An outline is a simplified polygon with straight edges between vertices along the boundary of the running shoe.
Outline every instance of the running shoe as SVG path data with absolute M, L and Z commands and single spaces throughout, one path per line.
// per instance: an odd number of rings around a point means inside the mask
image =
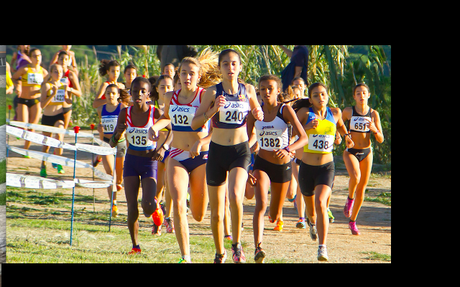
M 40 175 L 41 177 L 45 177 L 46 179 L 47 176 L 46 167 L 41 167 L 40 171 Z
M 303 229 L 307 228 L 306 227 L 305 218 L 301 217 L 296 224 L 296 228 Z
M 225 235 L 224 238 L 225 239 L 229 241 L 232 241 L 233 237 L 232 239 L 232 235 Z
M 264 263 L 264 260 L 266 256 L 266 252 L 260 247 L 261 243 L 260 242 L 255 250 L 255 254 L 254 259 L 255 263 Z
M 347 196 L 347 200 L 344 207 L 343 212 L 345 216 L 345 217 L 349 218 L 351 217 L 352 209 L 354 201 L 354 199 L 349 199 Z
M 113 204 L 112 209 L 112 216 L 114 217 L 118 217 L 118 209 L 116 204 Z
M 178 263 L 191 263 L 191 261 L 189 261 L 186 259 L 182 257 L 179 261 Z
M 160 236 L 161 234 L 161 225 L 159 226 L 154 223 L 153 222 L 153 226 L 151 234 L 153 235 L 157 235 Z
M 57 167 L 58 174 L 64 174 L 65 172 L 63 169 L 62 165 L 58 164 Z
M 132 250 L 127 254 L 130 255 L 134 255 L 139 254 L 141 253 L 141 249 L 139 248 L 134 248 L 133 246 Z
M 360 233 L 356 225 L 356 221 L 350 221 L 349 223 L 349 227 L 353 235 L 360 235 Z
M 312 240 L 316 241 L 317 237 L 317 232 L 316 225 L 311 223 L 309 219 L 307 217 L 306 222 L 308 223 L 310 236 Z
M 96 167 L 102 160 L 102 158 L 97 156 L 93 163 L 93 167 Z
M 326 246 L 319 246 L 318 249 L 318 253 L 317 260 L 320 261 L 328 261 L 328 258 Z
M 169 233 L 174 233 L 174 227 L 172 218 L 168 217 L 167 219 L 166 217 L 163 223 L 163 224 L 166 228 L 166 232 Z
M 332 213 L 330 209 L 331 208 L 327 208 L 328 218 L 329 216 L 329 222 L 332 223 L 335 221 L 335 218 Z
M 227 258 L 227 253 L 225 249 L 223 254 L 218 254 L 216 253 L 215 255 L 214 264 L 220 264 L 225 263 L 225 262 Z
M 232 244 L 232 248 L 233 256 L 232 256 L 234 264 L 235 263 L 245 263 L 246 261 L 246 260 L 241 243 L 235 243 L 237 244 Z
M 155 225 L 159 226 L 163 223 L 164 219 L 164 215 L 162 210 L 159 204 L 157 204 L 157 208 L 153 214 L 152 213 L 152 218 Z M 157 203 L 157 199 L 155 197 L 155 203 Z
M 276 223 L 276 226 L 274 228 L 275 231 L 281 231 L 283 230 L 284 222 L 282 220 L 278 220 Z

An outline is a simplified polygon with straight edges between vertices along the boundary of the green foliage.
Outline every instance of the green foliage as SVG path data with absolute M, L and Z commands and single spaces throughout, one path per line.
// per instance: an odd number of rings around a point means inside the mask
M 307 45 L 309 52 L 308 74 L 307 75 L 309 83 L 322 82 L 329 87 L 330 105 L 342 109 L 355 104 L 352 94 L 352 89 L 357 83 L 364 82 L 370 87 L 371 97 L 368 104 L 379 112 L 385 137 L 384 143 L 380 144 L 373 140 L 374 156 L 374 163 L 385 164 L 391 163 L 391 67 L 385 51 L 392 48 L 379 45 L 358 46 L 356 47 L 344 45 Z M 216 52 L 229 48 L 236 50 L 240 53 L 243 66 L 240 76 L 242 80 L 256 86 L 260 77 L 265 74 L 274 74 L 280 76 L 281 72 L 289 63 L 290 59 L 278 45 L 195 45 L 199 52 L 209 46 Z M 92 122 L 97 123 L 96 111 L 92 107 L 92 102 L 103 80 L 97 73 L 98 62 L 92 62 L 85 54 L 85 61 L 78 62 L 83 96 L 75 101 L 73 118 L 74 124 L 87 126 Z M 127 46 L 122 53 L 121 46 L 118 46 L 118 56 L 111 56 L 119 61 L 123 69 L 129 62 L 133 62 L 139 69 L 138 75 L 147 77 L 160 74 L 159 70 L 160 62 L 156 55 L 156 45 L 150 46 Z M 334 154 L 342 154 L 344 147 L 344 143 L 335 149 Z M 293 49 L 295 45 L 287 45 L 288 49 Z M 353 49 L 355 53 L 350 53 L 348 49 Z M 124 81 L 121 74 L 119 81 Z

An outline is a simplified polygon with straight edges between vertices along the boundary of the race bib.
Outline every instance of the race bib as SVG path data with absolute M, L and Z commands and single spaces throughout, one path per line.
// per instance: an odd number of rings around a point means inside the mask
M 283 148 L 283 140 L 282 135 L 283 131 L 281 130 L 263 130 L 259 132 L 257 132 L 257 138 L 260 148 L 266 150 L 270 151 L 277 150 Z
M 27 83 L 31 85 L 40 85 L 43 81 L 43 75 L 38 73 L 28 73 L 27 76 Z
M 112 134 L 116 128 L 118 117 L 117 115 L 109 115 L 105 116 L 102 116 L 101 122 L 105 134 Z
M 242 123 L 247 115 L 249 110 L 249 104 L 248 102 L 236 101 L 227 101 L 225 105 L 221 109 L 219 112 L 219 121 L 224 123 L 231 124 L 242 124 Z
M 195 107 L 188 106 L 170 105 L 169 116 L 173 125 L 178 126 L 190 127 L 193 119 L 195 115 L 197 108 Z
M 56 103 L 63 103 L 65 99 L 65 90 L 59 89 L 58 88 L 56 95 L 52 98 L 51 102 Z
M 309 135 L 308 144 L 308 149 L 312 151 L 324 152 L 327 153 L 332 152 L 333 147 L 333 143 L 335 139 L 335 136 L 331 135 L 325 135 L 311 134 Z
M 369 117 L 356 116 L 352 116 L 350 120 L 350 130 L 360 132 L 366 132 L 370 131 L 368 125 L 365 124 L 367 123 L 366 119 L 370 121 L 371 121 L 371 118 Z
M 145 150 L 152 149 L 153 145 L 152 141 L 148 139 L 148 128 L 128 127 L 127 130 L 127 138 L 130 145 L 130 148 L 137 150 Z

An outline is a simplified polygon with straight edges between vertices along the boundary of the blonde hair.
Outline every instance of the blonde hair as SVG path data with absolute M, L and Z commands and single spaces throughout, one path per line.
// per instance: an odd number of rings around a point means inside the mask
M 218 54 L 212 51 L 210 47 L 209 47 L 200 52 L 198 58 L 192 57 L 187 57 L 183 58 L 179 66 L 179 72 L 184 63 L 191 63 L 195 65 L 199 68 L 199 74 L 202 76 L 197 84 L 197 86 L 207 89 L 205 88 L 218 84 L 221 80 L 220 72 L 218 66 Z

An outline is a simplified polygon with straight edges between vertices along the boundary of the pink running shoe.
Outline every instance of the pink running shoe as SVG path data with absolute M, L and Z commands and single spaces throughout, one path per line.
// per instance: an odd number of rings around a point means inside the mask
M 349 227 L 353 235 L 360 235 L 360 233 L 356 225 L 356 222 L 354 221 L 350 221 L 349 223 Z
M 349 199 L 347 196 L 347 200 L 343 210 L 343 212 L 345 216 L 345 217 L 349 218 L 351 217 L 352 209 L 354 203 L 354 199 Z

